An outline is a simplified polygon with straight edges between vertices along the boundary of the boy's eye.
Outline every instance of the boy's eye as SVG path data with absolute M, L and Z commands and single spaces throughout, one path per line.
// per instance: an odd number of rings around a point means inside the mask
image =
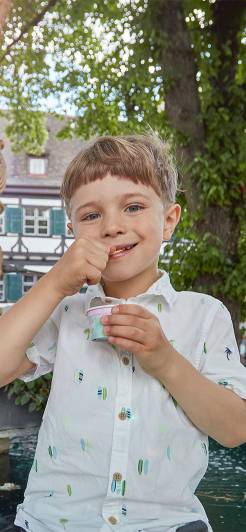
M 128 206 L 126 210 L 130 209 L 129 210 L 129 212 L 137 212 L 139 210 L 143 210 L 144 207 L 138 204 L 132 204 Z
M 100 215 L 100 213 L 98 212 L 91 212 L 93 213 L 89 213 L 82 218 L 81 221 L 93 221 L 97 219 Z M 144 207 L 139 204 L 132 204 L 127 207 L 126 206 L 126 211 L 133 213 L 137 212 L 144 209 Z
M 87 221 L 87 220 L 89 221 L 97 219 L 97 218 L 99 215 L 99 213 L 95 212 L 87 214 L 85 217 L 83 217 L 81 221 Z

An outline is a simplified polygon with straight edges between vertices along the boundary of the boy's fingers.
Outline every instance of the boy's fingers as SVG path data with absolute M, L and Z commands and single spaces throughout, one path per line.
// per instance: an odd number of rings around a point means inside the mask
M 128 327 L 115 325 L 109 327 L 109 332 L 107 326 L 103 328 L 108 336 L 117 337 L 124 339 L 126 339 L 142 344 L 140 345 L 145 345 L 145 336 L 143 333 L 143 331 L 135 327 L 131 326 Z
M 134 316 L 129 314 L 121 314 L 117 313 L 117 314 L 105 316 L 101 318 L 101 322 L 106 325 L 113 326 L 113 325 L 128 326 L 130 327 L 133 326 L 144 332 L 146 331 L 146 320 L 135 315 Z
M 112 314 L 116 314 L 118 313 L 134 315 L 147 319 L 153 318 L 153 314 L 151 313 L 143 307 L 139 305 L 129 304 L 120 304 L 118 305 L 112 309 Z

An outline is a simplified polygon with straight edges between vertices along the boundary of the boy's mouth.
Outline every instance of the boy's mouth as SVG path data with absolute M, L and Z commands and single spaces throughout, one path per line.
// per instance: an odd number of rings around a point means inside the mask
M 115 257 L 120 256 L 127 253 L 128 252 L 132 249 L 138 244 L 136 243 L 133 244 L 119 245 L 116 246 L 115 252 L 114 250 L 112 253 L 110 253 L 109 257 Z

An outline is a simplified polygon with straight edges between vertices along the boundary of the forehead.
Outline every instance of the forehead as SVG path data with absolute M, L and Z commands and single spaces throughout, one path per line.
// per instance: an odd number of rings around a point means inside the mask
M 127 195 L 142 195 L 148 200 L 157 201 L 161 202 L 161 198 L 159 197 L 151 186 L 147 186 L 140 182 L 139 183 L 135 183 L 131 180 L 127 178 L 123 178 L 116 176 L 107 175 L 102 179 L 97 179 L 97 180 L 86 184 L 82 184 L 74 193 L 71 199 L 70 204 L 71 211 L 75 211 L 80 206 L 88 202 L 106 203 L 119 200 Z

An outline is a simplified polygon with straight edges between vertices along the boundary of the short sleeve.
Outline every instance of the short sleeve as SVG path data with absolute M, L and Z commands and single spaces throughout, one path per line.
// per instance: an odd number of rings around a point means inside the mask
M 56 310 L 54 312 L 41 328 L 26 351 L 27 358 L 36 365 L 36 366 L 27 373 L 17 378 L 27 382 L 34 380 L 45 374 L 50 373 L 53 369 L 56 354 L 59 328 L 58 327 L 58 314 Z
M 219 303 L 217 311 L 205 335 L 199 371 L 205 376 L 216 383 L 234 391 L 236 394 L 245 399 L 246 397 L 246 369 L 240 361 L 240 356 L 234 332 L 233 323 L 229 312 L 223 303 Z

